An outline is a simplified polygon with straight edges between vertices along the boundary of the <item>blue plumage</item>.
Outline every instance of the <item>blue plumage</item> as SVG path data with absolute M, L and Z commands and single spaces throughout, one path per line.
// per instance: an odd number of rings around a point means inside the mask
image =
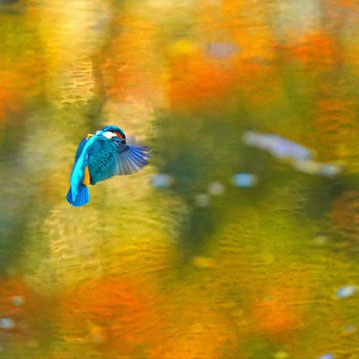
M 107 179 L 115 175 L 126 175 L 134 173 L 138 171 L 148 163 L 150 149 L 148 147 L 131 145 L 126 144 L 126 137 L 124 132 L 119 128 L 115 126 L 107 126 L 93 135 L 87 135 L 81 142 L 77 150 L 75 157 L 75 161 L 70 179 L 70 188 L 66 198 L 71 205 L 76 206 L 81 206 L 89 202 L 89 194 L 87 185 L 94 185 L 99 181 Z
M 89 191 L 87 186 L 80 184 L 79 187 L 77 195 L 76 196 L 74 201 L 71 188 L 71 186 L 68 192 L 66 197 L 69 203 L 76 207 L 84 205 L 88 203 L 90 198 L 89 197 Z

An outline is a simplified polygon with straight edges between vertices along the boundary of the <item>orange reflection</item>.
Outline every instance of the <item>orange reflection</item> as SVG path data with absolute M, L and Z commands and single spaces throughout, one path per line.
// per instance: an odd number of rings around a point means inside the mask
M 106 95 L 112 100 L 117 101 L 125 101 L 129 98 L 134 97 L 137 99 L 142 99 L 155 101 L 161 97 L 161 92 L 163 80 L 159 69 L 163 68 L 156 53 L 154 38 L 156 40 L 156 28 L 150 21 L 136 16 L 128 16 L 122 18 L 120 22 L 115 21 L 113 25 L 114 29 L 125 26 L 126 30 L 122 31 L 113 38 L 104 53 L 105 58 L 101 60 L 104 63 L 100 65 Z
M 5 119 L 5 114 L 9 111 L 15 111 L 23 106 L 22 105 L 23 99 L 26 95 L 27 81 L 24 77 L 17 73 L 17 69 L 13 71 L 0 71 L 0 77 L 4 82 L 0 89 L 0 121 Z
M 35 318 L 38 317 L 38 311 L 40 305 L 39 300 L 31 288 L 26 285 L 21 279 L 12 279 L 10 280 L 4 280 L 0 282 L 0 316 L 1 320 L 0 327 L 0 333 L 2 338 L 11 340 L 18 336 L 22 338 L 31 338 L 34 334 L 34 329 L 33 327 Z
M 115 277 L 108 277 L 101 279 L 89 280 L 63 299 L 65 307 L 62 326 L 65 336 L 72 342 L 88 342 L 109 350 L 115 349 L 120 352 L 126 354 L 131 353 L 143 345 L 148 346 L 158 341 L 160 337 L 161 320 L 153 308 L 154 298 L 143 288 Z
M 301 62 L 307 66 L 315 66 L 312 70 L 321 69 L 328 69 L 332 67 L 337 63 L 338 59 L 338 54 L 332 39 L 325 33 L 320 31 L 314 31 L 305 35 L 297 40 L 297 44 L 292 47 L 292 53 L 293 57 Z
M 262 299 L 258 300 L 254 306 L 253 311 L 255 321 L 256 329 L 260 328 L 271 337 L 278 338 L 290 336 L 294 330 L 303 327 L 303 319 L 304 313 L 301 307 L 294 304 L 300 302 L 307 300 L 309 292 L 307 287 L 308 279 L 303 273 L 282 273 L 279 278 L 271 281 L 267 284 L 264 290 Z
M 330 213 L 330 217 L 332 222 L 335 227 L 351 238 L 358 240 L 359 238 L 359 191 L 346 191 L 337 198 L 334 202 Z
M 198 37 L 194 39 L 183 39 L 171 45 L 175 50 L 170 53 L 169 66 L 169 100 L 172 108 L 212 108 L 218 106 L 223 107 L 231 100 L 241 96 L 249 105 L 260 106 L 265 106 L 281 94 L 276 73 L 272 64 L 274 57 L 274 36 L 263 15 L 262 5 L 250 4 L 245 1 L 220 1 L 216 2 L 204 2 L 200 3 L 194 17 L 196 21 L 195 29 Z M 209 45 L 222 43 L 232 47 L 233 51 L 226 55 L 217 57 L 207 53 L 207 49 Z
M 232 67 L 222 67 L 214 61 L 205 58 L 200 52 L 195 50 L 193 53 L 176 56 L 173 60 L 170 67 L 169 100 L 172 108 L 189 107 L 196 107 L 211 104 L 211 107 L 223 103 L 223 100 L 228 99 L 235 85 L 235 75 Z
M 347 158 L 353 150 L 352 142 L 355 141 L 356 127 L 356 113 L 353 101 L 351 101 L 349 97 L 345 99 L 334 95 L 337 86 L 330 82 L 327 83 L 328 88 L 333 90 L 333 94 L 326 96 L 322 96 L 321 101 L 320 99 L 314 112 L 315 117 L 314 122 L 315 129 L 318 136 L 317 142 L 322 144 L 321 158 L 324 160 L 329 160 Z
M 7 102 L 7 97 L 8 97 L 6 92 L 0 89 L 0 127 L 1 125 L 1 121 L 5 120 L 4 119 L 5 105 L 8 101 Z
M 192 292 L 188 292 L 184 297 L 181 296 L 183 303 L 179 307 L 173 308 L 168 312 L 172 314 L 172 320 L 167 323 L 166 332 L 167 336 L 164 342 L 158 342 L 151 352 L 151 359 L 183 359 L 218 359 L 223 358 L 224 351 L 229 348 L 233 351 L 238 343 L 234 327 L 230 327 L 229 319 L 217 312 L 201 299 L 201 294 L 196 295 Z
M 301 324 L 299 317 L 295 313 L 288 308 L 288 304 L 282 301 L 285 299 L 281 296 L 280 298 L 263 300 L 258 305 L 255 310 L 255 316 L 260 320 L 259 327 L 264 330 L 271 335 L 275 335 L 284 334 L 292 330 L 297 327 Z
M 25 314 L 29 309 L 33 308 L 34 303 L 33 292 L 22 280 L 18 279 L 13 279 L 9 280 L 4 280 L 0 282 L 1 291 L 0 292 L 0 311 L 2 315 L 15 316 L 20 316 Z

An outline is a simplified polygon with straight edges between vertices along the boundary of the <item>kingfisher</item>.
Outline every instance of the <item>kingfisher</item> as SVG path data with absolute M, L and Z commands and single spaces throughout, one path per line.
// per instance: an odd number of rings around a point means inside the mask
M 101 180 L 105 180 L 116 175 L 126 175 L 134 173 L 138 171 L 148 163 L 150 149 L 146 146 L 130 145 L 126 143 L 126 136 L 123 130 L 115 126 L 111 125 L 105 127 L 94 134 L 89 134 L 84 137 L 79 145 L 75 156 L 75 160 L 70 179 L 70 188 L 66 197 L 68 202 L 75 207 L 83 206 L 89 202 L 89 194 L 88 185 L 94 185 Z

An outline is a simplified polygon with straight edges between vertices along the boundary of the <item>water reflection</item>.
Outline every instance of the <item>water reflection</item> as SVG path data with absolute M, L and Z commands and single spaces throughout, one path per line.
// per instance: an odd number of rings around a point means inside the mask
M 0 216 L 0 352 L 2 357 L 85 358 L 354 358 L 358 353 L 358 229 L 357 210 L 359 198 L 357 99 L 359 60 L 358 26 L 359 8 L 355 1 L 326 0 L 321 2 L 196 0 L 181 1 L 96 1 L 75 0 L 68 4 L 56 0 L 36 1 L 0 1 L 0 167 L 1 189 Z M 65 200 L 74 153 L 84 135 L 110 124 L 119 126 L 138 143 L 148 143 L 153 150 L 152 164 L 134 176 L 113 178 L 92 188 L 90 206 L 72 209 Z

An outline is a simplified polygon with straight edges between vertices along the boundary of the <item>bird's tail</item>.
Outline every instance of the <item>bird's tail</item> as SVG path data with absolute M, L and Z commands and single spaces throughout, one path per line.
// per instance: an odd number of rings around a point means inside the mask
M 86 204 L 89 202 L 89 194 L 88 187 L 81 184 L 80 184 L 78 193 L 74 200 L 73 201 L 72 195 L 72 191 L 71 186 L 68 192 L 66 197 L 68 202 L 72 205 L 76 207 L 85 205 Z

